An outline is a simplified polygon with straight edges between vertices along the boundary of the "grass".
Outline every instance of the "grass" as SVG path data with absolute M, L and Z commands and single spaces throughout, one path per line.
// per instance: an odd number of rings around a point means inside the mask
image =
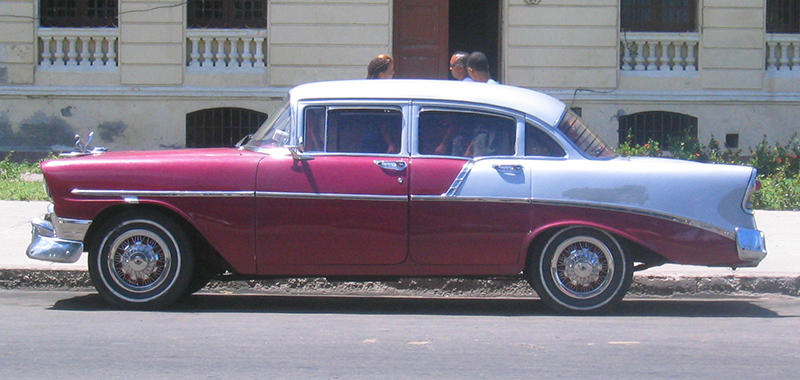
M 27 162 L 17 163 L 11 162 L 7 157 L 0 162 L 0 200 L 50 200 L 44 189 L 43 182 L 39 181 L 31 181 L 23 179 L 23 175 L 27 173 L 36 174 L 41 174 L 39 162 L 31 163 Z

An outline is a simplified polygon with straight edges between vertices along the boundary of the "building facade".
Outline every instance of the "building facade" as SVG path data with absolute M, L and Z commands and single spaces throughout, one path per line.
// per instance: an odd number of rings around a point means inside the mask
M 291 86 L 311 81 L 364 78 L 368 61 L 378 54 L 393 54 L 398 77 L 446 78 L 448 57 L 454 50 L 483 51 L 491 58 L 493 75 L 503 83 L 540 90 L 559 98 L 578 111 L 612 145 L 628 137 L 640 143 L 688 134 L 706 143 L 711 137 L 745 154 L 764 138 L 785 143 L 800 127 L 800 0 L 178 0 L 0 0 L 0 150 L 44 150 L 72 145 L 74 134 L 95 133 L 95 144 L 114 149 L 147 149 L 231 145 L 261 123 Z

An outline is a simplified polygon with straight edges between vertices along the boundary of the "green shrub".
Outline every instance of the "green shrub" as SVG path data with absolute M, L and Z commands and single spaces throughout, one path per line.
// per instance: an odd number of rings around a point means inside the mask
M 34 174 L 41 174 L 41 170 L 38 162 L 33 163 L 29 162 L 16 163 L 9 160 L 9 155 L 0 162 L 0 199 L 7 200 L 48 200 L 42 181 L 29 181 L 23 179 L 23 175 L 27 173 Z

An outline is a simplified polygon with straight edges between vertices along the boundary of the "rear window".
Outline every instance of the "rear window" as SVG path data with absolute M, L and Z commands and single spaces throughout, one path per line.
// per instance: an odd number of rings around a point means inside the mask
M 612 158 L 617 156 L 614 150 L 606 143 L 593 131 L 588 126 L 583 120 L 571 111 L 567 110 L 558 128 L 576 148 L 582 152 L 589 158 Z

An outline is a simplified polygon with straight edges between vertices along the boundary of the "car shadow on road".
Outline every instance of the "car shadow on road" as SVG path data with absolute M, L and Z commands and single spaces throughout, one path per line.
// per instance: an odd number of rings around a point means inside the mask
M 306 295 L 263 295 L 253 294 L 241 295 L 200 293 L 187 298 L 160 312 L 223 313 L 288 313 L 311 314 L 373 314 L 497 316 L 557 316 L 544 303 L 535 298 L 484 298 L 406 297 Z M 756 299 L 626 299 L 603 316 L 738 318 L 780 318 L 779 313 L 760 306 Z M 96 294 L 89 294 L 57 301 L 51 309 L 59 310 L 106 311 L 115 309 Z

